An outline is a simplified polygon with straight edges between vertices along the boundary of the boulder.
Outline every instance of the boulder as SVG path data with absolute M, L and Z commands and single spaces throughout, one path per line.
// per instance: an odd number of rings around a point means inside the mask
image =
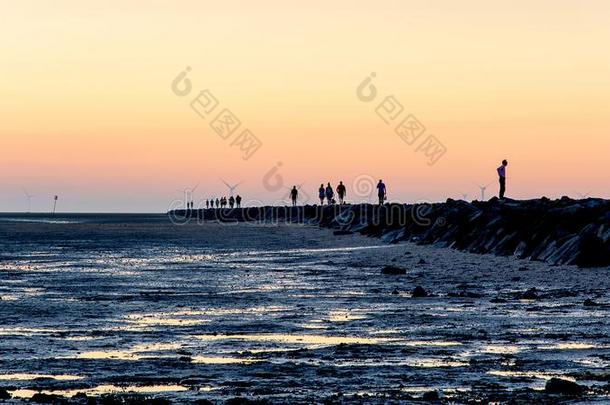
M 416 286 L 412 293 L 412 297 L 415 298 L 427 297 L 429 295 L 426 290 L 422 287 L 420 286 Z
M 388 266 L 384 266 L 381 270 L 381 273 L 387 275 L 402 275 L 406 274 L 406 269 L 396 266 L 390 265 L 386 265 Z
M 41 393 L 36 393 L 31 397 L 31 401 L 33 402 L 40 403 L 53 403 L 53 404 L 65 402 L 65 398 L 62 397 L 57 395 L 52 395 Z
M 596 307 L 601 305 L 597 303 L 590 299 L 586 299 L 583 304 L 586 307 Z
M 437 401 L 440 399 L 439 394 L 437 391 L 428 391 L 423 394 L 422 399 L 425 401 Z
M 0 388 L 0 400 L 6 400 L 11 398 L 11 394 L 5 389 L 4 388 Z
M 576 383 L 571 381 L 558 378 L 552 378 L 546 383 L 545 390 L 546 392 L 552 394 L 570 395 L 574 396 L 582 394 L 584 390 L 582 386 Z
M 526 300 L 535 300 L 539 299 L 539 297 L 537 289 L 535 287 L 529 289 L 523 293 L 521 294 L 520 298 Z

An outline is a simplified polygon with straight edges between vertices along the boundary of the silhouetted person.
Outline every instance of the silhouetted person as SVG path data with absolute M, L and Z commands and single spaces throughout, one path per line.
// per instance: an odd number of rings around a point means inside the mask
M 220 208 L 220 201 L 217 197 L 216 200 L 216 208 Z
M 508 164 L 507 160 L 503 160 L 501 166 L 497 168 L 497 172 L 499 176 L 499 197 L 500 199 L 504 199 L 504 197 L 506 189 L 506 167 Z
M 206 199 L 206 209 L 209 209 L 210 204 L 209 200 Z
M 346 195 L 346 188 L 343 184 L 341 180 L 340 182 L 336 189 L 340 205 L 344 203 L 344 198 Z
M 379 202 L 380 205 L 383 205 L 385 201 L 387 196 L 386 193 L 386 187 L 382 180 L 380 179 L 377 185 Z
M 325 190 L 325 194 L 327 201 L 327 202 L 329 205 L 333 204 L 333 202 L 334 192 L 332 187 L 329 182 Z
M 324 205 L 325 193 L 325 189 L 323 184 L 321 184 L 319 190 L 319 194 L 320 204 L 323 205 Z
M 229 205 L 231 209 L 234 208 L 235 202 L 235 198 L 232 196 L 230 196 L 229 201 Z
M 296 186 L 293 186 L 293 187 L 290 192 L 291 202 L 292 200 L 292 206 L 296 206 L 297 204 L 298 194 L 298 190 Z
M 236 204 L 237 208 L 240 208 L 241 206 L 241 201 L 242 199 L 240 195 L 237 195 L 235 199 Z

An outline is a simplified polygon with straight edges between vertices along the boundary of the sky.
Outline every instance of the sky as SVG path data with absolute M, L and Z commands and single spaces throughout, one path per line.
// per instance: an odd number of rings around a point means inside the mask
M 58 212 L 163 212 L 183 204 L 190 187 L 196 206 L 206 199 L 229 194 L 221 179 L 231 184 L 240 183 L 237 190 L 247 204 L 277 203 L 286 197 L 288 186 L 301 185 L 302 202 L 315 202 L 319 184 L 345 182 L 349 201 L 367 201 L 377 180 L 384 179 L 390 201 L 442 201 L 448 198 L 480 198 L 479 185 L 488 185 L 486 199 L 497 193 L 496 167 L 507 158 L 507 196 L 516 199 L 586 195 L 610 198 L 608 158 L 610 143 L 610 4 L 606 1 L 521 0 L 506 2 L 437 0 L 311 1 L 120 1 L 90 2 L 59 0 L 52 2 L 0 0 L 0 155 L 0 211 L 25 211 L 31 194 L 31 211 L 50 211 L 54 194 L 58 196 Z M 240 125 L 224 127 L 225 108 Z M 400 137 L 396 131 L 404 119 L 411 135 Z

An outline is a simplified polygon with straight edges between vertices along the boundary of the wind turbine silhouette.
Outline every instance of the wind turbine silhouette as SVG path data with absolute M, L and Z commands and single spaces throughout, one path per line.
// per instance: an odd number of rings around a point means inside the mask
M 232 186 L 223 179 L 221 178 L 220 180 L 224 183 L 229 190 L 229 196 L 233 196 L 235 189 L 242 183 L 241 181 L 236 184 Z
M 185 203 L 186 209 L 190 208 L 189 207 L 189 202 L 192 201 L 192 197 L 193 193 L 197 188 L 199 185 L 199 183 L 197 183 L 194 187 L 190 188 L 186 188 L 182 190 L 177 190 L 179 191 L 183 193 L 184 193 Z
M 27 213 L 30 213 L 31 209 L 31 199 L 36 196 L 34 195 L 29 194 L 25 188 L 22 188 L 23 192 L 27 199 L 28 203 L 28 208 Z
M 484 186 L 478 185 L 476 185 L 480 188 L 481 194 L 481 201 L 485 201 L 485 192 L 487 188 L 488 187 L 492 184 L 491 182 Z

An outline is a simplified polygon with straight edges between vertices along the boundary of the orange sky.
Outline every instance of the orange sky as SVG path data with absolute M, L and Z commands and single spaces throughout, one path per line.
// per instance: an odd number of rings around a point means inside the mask
M 52 194 L 59 194 L 61 211 L 166 211 L 172 200 L 184 199 L 181 189 L 200 183 L 195 193 L 196 201 L 227 192 L 220 178 L 232 183 L 243 181 L 238 190 L 246 200 L 276 201 L 286 194 L 264 186 L 263 178 L 280 160 L 284 186 L 301 183 L 312 198 L 321 182 L 344 180 L 353 201 L 368 198 L 353 191 L 354 178 L 366 182 L 383 177 L 391 200 L 441 200 L 467 193 L 471 199 L 480 195 L 474 183 L 491 183 L 487 197 L 497 192 L 495 169 L 503 158 L 508 158 L 508 197 L 521 198 L 586 194 L 609 198 L 607 157 L 610 145 L 610 4 L 606 1 L 427 1 L 176 1 L 110 1 L 94 5 L 79 1 L 39 1 L 4 2 L 0 16 L 0 143 L 0 211 L 24 210 L 27 206 L 22 187 L 33 195 L 32 210 L 48 211 Z M 210 128 L 210 121 L 223 108 L 229 108 L 242 123 L 238 131 L 248 128 L 262 141 L 262 147 L 246 162 L 231 138 L 224 140 Z M 397 121 L 388 126 L 374 111 L 381 101 L 391 94 L 404 106 L 403 116 L 414 114 L 427 130 L 412 147 L 394 133 Z M 220 103 L 211 117 L 200 118 L 189 103 L 203 90 L 208 88 Z M 447 152 L 431 167 L 417 146 L 430 133 L 442 142 Z M 171 82 L 188 65 L 192 91 L 183 98 L 172 93 Z M 368 104 L 357 97 L 356 88 L 373 71 L 377 98 Z

